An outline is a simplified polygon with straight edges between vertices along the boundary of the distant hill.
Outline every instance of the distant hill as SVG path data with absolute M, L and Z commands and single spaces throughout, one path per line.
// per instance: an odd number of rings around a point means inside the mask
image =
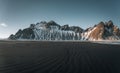
M 115 26 L 111 20 L 110 21 L 103 23 L 105 22 L 101 22 L 96 25 L 95 25 L 92 27 L 90 27 L 86 29 L 85 30 L 80 27 L 76 26 L 70 26 L 67 24 L 62 26 L 58 24 L 54 21 L 48 21 L 50 22 L 42 21 L 39 23 L 34 24 L 30 24 L 30 26 L 29 27 L 22 30 L 23 29 L 19 29 L 16 33 L 17 34 L 11 34 L 9 37 L 10 40 L 89 40 L 93 41 L 98 40 L 119 40 L 120 38 L 120 30 L 116 25 Z

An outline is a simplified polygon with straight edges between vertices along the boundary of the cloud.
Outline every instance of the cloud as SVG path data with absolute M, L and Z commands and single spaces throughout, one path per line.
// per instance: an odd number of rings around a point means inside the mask
M 0 26 L 5 27 L 9 26 L 8 25 L 4 23 L 1 23 Z

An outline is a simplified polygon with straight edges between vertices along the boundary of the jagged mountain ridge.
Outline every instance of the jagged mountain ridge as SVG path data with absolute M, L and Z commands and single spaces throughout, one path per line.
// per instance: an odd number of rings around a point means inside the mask
M 36 24 L 31 24 L 30 27 L 23 29 L 24 30 L 19 29 L 19 30 L 15 35 L 11 34 L 13 35 L 10 35 L 9 39 L 19 40 L 22 39 L 26 39 L 30 40 L 28 39 L 33 40 L 80 40 L 80 35 L 83 31 L 83 29 L 79 27 L 75 26 L 71 26 L 67 25 L 60 26 L 60 25 L 53 21 L 48 22 L 44 21 L 41 22 Z
M 30 27 L 23 29 L 24 30 L 19 29 L 17 33 L 14 36 L 13 34 L 9 36 L 9 39 L 16 40 L 26 39 L 29 40 L 93 40 L 91 41 L 98 40 L 119 40 L 120 38 L 120 29 L 116 26 L 115 26 L 111 20 L 110 21 L 103 23 L 105 22 L 101 22 L 96 25 L 92 27 L 88 28 L 85 30 L 80 27 L 76 26 L 70 26 L 67 24 L 62 26 L 53 21 L 48 22 L 44 21 L 40 22 L 41 23 L 31 24 Z
M 100 23 L 91 28 L 86 29 L 85 32 L 84 32 L 81 34 L 84 40 L 119 40 L 120 38 L 120 29 L 116 26 L 115 26 L 111 20 L 110 21 L 103 23 L 105 22 L 100 22 Z

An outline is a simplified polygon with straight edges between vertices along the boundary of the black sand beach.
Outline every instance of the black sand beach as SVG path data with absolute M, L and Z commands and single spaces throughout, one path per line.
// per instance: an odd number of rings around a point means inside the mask
M 0 44 L 0 73 L 120 73 L 120 45 L 115 44 L 117 45 L 102 44 L 86 42 L 61 42 L 63 41 L 59 42 L 55 41 L 56 42 L 44 41 L 22 41 L 1 41 Z

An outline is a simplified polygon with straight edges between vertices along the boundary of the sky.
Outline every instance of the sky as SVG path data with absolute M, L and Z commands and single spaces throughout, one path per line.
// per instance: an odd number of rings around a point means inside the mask
M 59 24 L 61 25 L 68 24 L 72 26 L 78 26 L 84 29 L 88 27 L 91 27 L 97 24 L 101 21 L 108 22 L 106 21 L 112 20 L 116 26 L 120 27 L 120 0 L 0 0 L 0 38 L 6 38 L 11 34 L 15 34 L 19 29 L 23 29 L 29 27 L 30 24 L 39 22 L 44 21 L 48 21 L 53 20 Z

